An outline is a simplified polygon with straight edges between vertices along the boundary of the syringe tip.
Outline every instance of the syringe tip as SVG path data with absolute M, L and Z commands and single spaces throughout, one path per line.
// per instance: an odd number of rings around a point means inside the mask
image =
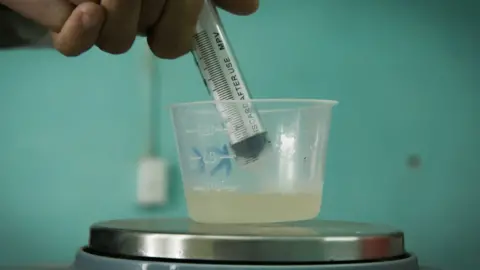
M 232 149 L 237 157 L 240 158 L 249 160 L 252 159 L 257 159 L 260 155 L 268 143 L 270 143 L 267 137 L 267 132 L 262 132 L 264 133 L 259 133 L 244 140 L 237 143 L 231 145 Z

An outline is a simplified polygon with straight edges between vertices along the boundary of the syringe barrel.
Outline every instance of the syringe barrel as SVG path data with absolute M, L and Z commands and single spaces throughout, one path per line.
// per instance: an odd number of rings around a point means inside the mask
M 256 156 L 256 150 L 251 148 L 260 147 L 259 152 L 263 149 L 264 141 L 266 141 L 266 132 L 262 124 L 259 116 L 252 103 L 247 102 L 251 97 L 240 70 L 235 56 L 231 48 L 214 4 L 209 0 L 204 0 L 205 2 L 196 27 L 196 33 L 194 36 L 194 45 L 193 54 L 199 69 L 210 94 L 215 101 L 243 101 L 241 102 L 220 102 L 216 104 L 217 109 L 221 116 L 225 122 L 231 144 L 233 149 L 237 155 L 247 155 Z

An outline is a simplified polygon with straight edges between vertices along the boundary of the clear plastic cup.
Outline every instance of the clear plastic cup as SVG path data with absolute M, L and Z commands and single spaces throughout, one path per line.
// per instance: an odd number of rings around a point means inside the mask
M 327 144 L 329 132 L 332 108 L 338 102 L 325 100 L 277 99 L 267 100 L 193 102 L 173 105 L 172 112 L 182 177 L 189 215 L 194 221 L 204 223 L 264 223 L 313 219 L 318 215 L 321 207 Z M 238 162 L 230 146 L 228 134 L 224 122 L 215 105 L 223 103 L 245 103 L 255 107 L 266 130 L 270 144 L 262 153 L 257 161 L 246 165 L 242 162 Z

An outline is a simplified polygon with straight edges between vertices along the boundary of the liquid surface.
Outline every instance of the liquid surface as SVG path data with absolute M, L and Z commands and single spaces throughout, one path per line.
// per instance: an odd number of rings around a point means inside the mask
M 210 190 L 202 190 L 186 189 L 185 192 L 189 214 L 194 221 L 201 223 L 264 223 L 294 221 L 311 219 L 316 217 L 320 210 L 322 195 L 309 193 L 293 193 L 289 194 L 279 193 L 261 193 L 253 194 L 230 191 Z

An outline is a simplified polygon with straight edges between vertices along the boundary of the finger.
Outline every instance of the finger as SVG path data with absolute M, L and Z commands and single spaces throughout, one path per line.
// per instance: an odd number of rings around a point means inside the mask
M 148 43 L 153 53 L 160 58 L 173 59 L 181 56 L 188 52 L 192 46 L 192 40 L 199 14 L 203 5 L 203 1 L 195 0 L 167 0 L 163 13 L 159 21 L 154 27 L 148 37 Z
M 166 0 L 142 0 L 142 4 L 141 9 L 140 16 L 137 29 L 138 33 L 146 34 L 151 27 L 153 27 L 160 17 L 160 16 L 165 5 Z
M 257 10 L 259 6 L 259 1 L 257 0 L 214 0 L 215 4 L 221 8 L 231 13 L 238 15 L 249 15 L 257 11 Z
M 29 19 L 30 19 L 54 32 L 60 32 L 63 26 L 71 14 L 75 7 L 71 3 L 66 0 L 2 0 L 2 4 L 3 4 L 11 9 Z
M 136 36 L 138 22 L 141 6 L 141 0 L 102 0 L 101 4 L 105 9 L 107 14 L 105 22 L 99 39 L 96 45 L 102 50 L 114 54 L 120 54 L 129 50 L 133 44 Z
M 83 3 L 90 2 L 98 4 L 100 4 L 101 1 L 99 0 L 68 0 L 75 5 L 77 5 L 77 6 Z
M 95 43 L 100 33 L 105 17 L 103 8 L 99 5 L 87 2 L 80 5 L 74 10 L 62 29 L 59 34 L 53 32 L 52 36 L 54 47 L 63 54 L 67 56 L 76 56 L 90 49 Z

